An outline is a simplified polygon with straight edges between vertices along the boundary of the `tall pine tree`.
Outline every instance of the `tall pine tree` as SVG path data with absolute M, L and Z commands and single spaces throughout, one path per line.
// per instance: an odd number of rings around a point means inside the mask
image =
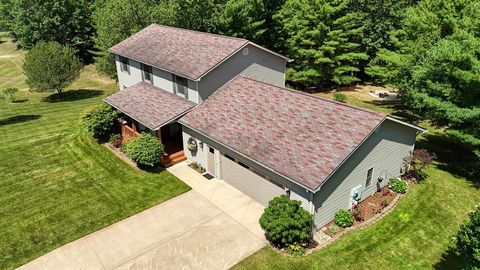
M 402 100 L 410 114 L 421 119 L 427 119 L 439 127 L 446 127 L 450 136 L 470 147 L 480 160 L 480 2 L 473 0 L 423 0 L 415 7 L 408 10 L 401 29 L 393 33 L 392 39 L 396 47 L 392 50 L 381 50 L 372 65 L 367 71 L 382 81 L 393 85 L 400 89 Z M 478 165 L 475 170 L 470 168 L 470 172 L 480 173 Z
M 227 0 L 222 10 L 218 14 L 216 21 L 217 27 L 217 32 L 220 34 L 244 38 L 248 39 L 263 46 L 278 52 L 283 52 L 284 48 L 284 37 L 282 36 L 281 27 L 275 16 L 284 4 L 285 0 Z
M 286 49 L 289 56 L 295 60 L 287 71 L 287 77 L 294 84 L 298 86 L 324 86 L 332 84 L 351 84 L 360 80 L 357 75 L 359 71 L 359 62 L 369 57 L 359 50 L 359 40 L 362 30 L 358 17 L 350 8 L 351 0 L 287 0 L 285 4 L 275 17 L 282 24 L 282 30 L 286 36 Z

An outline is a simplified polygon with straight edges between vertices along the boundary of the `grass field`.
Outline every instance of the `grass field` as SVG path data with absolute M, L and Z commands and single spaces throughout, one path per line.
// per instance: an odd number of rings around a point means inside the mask
M 64 244 L 187 191 L 189 187 L 167 172 L 152 173 L 135 170 L 114 155 L 106 148 L 98 144 L 79 125 L 79 113 L 87 106 L 101 103 L 103 97 L 117 89 L 116 83 L 97 74 L 92 66 L 86 67 L 80 78 L 65 94 L 66 101 L 53 100 L 46 94 L 31 93 L 27 90 L 21 70 L 23 52 L 16 50 L 12 42 L 0 43 L 0 90 L 6 87 L 18 87 L 21 91 L 17 103 L 0 102 L 0 226 L 0 269 L 12 269 Z
M 453 249 L 455 245 L 454 237 L 460 225 L 466 218 L 469 211 L 480 202 L 480 181 L 475 178 L 470 178 L 464 173 L 468 168 L 466 161 L 467 153 L 458 146 L 449 141 L 442 130 L 438 130 L 426 123 L 421 124 L 429 128 L 429 132 L 418 139 L 416 148 L 425 148 L 438 154 L 438 160 L 427 169 L 428 179 L 413 187 L 399 204 L 394 211 L 378 222 L 364 229 L 348 233 L 334 243 L 307 256 L 294 258 L 283 255 L 267 246 L 234 267 L 235 270 L 244 269 L 428 269 L 462 269 L 462 263 L 460 258 Z M 389 113 L 398 114 L 396 106 L 390 102 L 386 104 L 365 99 L 357 92 L 344 92 L 348 97 L 348 102 L 357 106 Z M 332 93 L 323 93 L 319 96 L 332 97 Z

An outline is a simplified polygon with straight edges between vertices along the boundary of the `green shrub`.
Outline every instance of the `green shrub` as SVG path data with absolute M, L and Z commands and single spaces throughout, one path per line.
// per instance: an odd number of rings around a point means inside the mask
M 96 136 L 109 138 L 107 136 L 111 133 L 114 127 L 115 121 L 118 115 L 118 111 L 106 104 L 97 105 L 91 106 L 87 108 L 82 112 L 81 117 L 81 121 L 88 131 L 92 133 Z
M 334 220 L 337 225 L 344 228 L 352 226 L 354 222 L 354 217 L 352 213 L 346 210 L 342 209 L 341 209 L 335 213 L 335 218 Z
M 7 88 L 3 90 L 1 96 L 2 99 L 7 99 L 12 103 L 16 101 L 16 94 L 18 91 L 18 89 L 16 88 Z
M 468 269 L 480 269 L 480 206 L 477 206 L 476 210 L 472 211 L 469 215 L 469 219 L 461 226 L 456 238 L 457 238 L 457 247 L 461 254 L 463 259 L 465 262 Z
M 287 247 L 290 245 L 306 243 L 310 240 L 311 235 L 310 232 L 312 223 L 312 217 L 306 210 L 301 207 L 301 202 L 296 200 L 290 200 L 287 195 L 282 195 L 271 200 L 260 218 L 260 225 L 265 230 L 267 238 L 279 247 Z
M 347 96 L 345 94 L 339 93 L 335 93 L 334 96 L 334 100 L 340 102 L 345 103 L 347 100 Z
M 164 150 L 163 146 L 157 138 L 147 133 L 143 133 L 131 140 L 125 143 L 123 149 L 126 154 L 134 161 L 139 165 L 148 166 L 154 166 L 158 164 L 161 160 Z
M 340 229 L 339 227 L 335 225 L 332 225 L 328 227 L 329 232 L 333 233 L 334 234 L 338 233 Z
M 405 193 L 406 191 L 407 185 L 405 181 L 396 178 L 392 178 L 389 180 L 388 187 L 393 191 L 399 193 Z

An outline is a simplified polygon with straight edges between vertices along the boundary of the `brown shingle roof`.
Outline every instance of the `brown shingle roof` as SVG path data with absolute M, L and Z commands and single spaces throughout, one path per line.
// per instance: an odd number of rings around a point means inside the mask
M 257 81 L 241 76 L 237 76 L 206 100 L 203 104 L 196 108 L 180 119 L 181 123 L 198 131 L 269 168 L 291 179 L 312 190 L 317 189 L 342 162 L 382 121 L 386 115 L 369 111 L 302 93 Z
M 153 130 L 180 116 L 190 109 L 196 106 L 196 104 L 145 82 L 141 82 L 105 98 L 104 101 L 122 112 L 138 121 L 150 129 Z
M 166 26 L 152 24 L 126 39 L 109 49 L 109 52 L 127 57 L 171 72 L 194 80 L 200 77 L 216 65 L 249 42 L 248 40 L 211 34 Z

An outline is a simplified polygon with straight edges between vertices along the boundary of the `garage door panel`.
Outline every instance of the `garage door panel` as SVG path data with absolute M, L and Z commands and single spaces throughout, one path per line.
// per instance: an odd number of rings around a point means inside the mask
M 284 188 L 271 182 L 246 168 L 223 156 L 221 156 L 221 167 L 223 180 L 230 184 L 245 194 L 266 207 L 269 201 L 273 198 L 280 195 L 285 194 Z

